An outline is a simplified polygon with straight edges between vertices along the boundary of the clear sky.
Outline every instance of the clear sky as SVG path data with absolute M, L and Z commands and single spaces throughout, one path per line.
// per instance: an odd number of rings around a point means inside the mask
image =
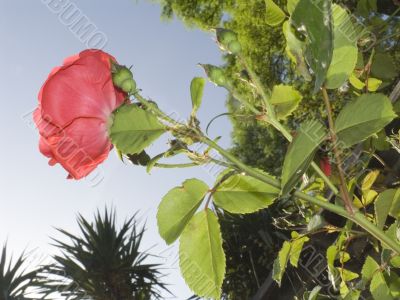
M 165 272 L 171 274 L 165 279 L 178 300 L 192 295 L 181 278 L 176 262 L 176 247 L 168 248 L 158 235 L 155 216 L 158 203 L 164 194 L 187 178 L 198 177 L 211 183 L 214 175 L 201 168 L 186 170 L 154 170 L 150 176 L 142 168 L 121 164 L 113 152 L 101 169 L 104 179 L 99 185 L 93 187 L 90 181 L 72 181 L 66 179 L 67 173 L 59 166 L 51 167 L 47 165 L 47 159 L 40 154 L 37 148 L 38 134 L 32 124 L 30 114 L 37 104 L 38 91 L 52 68 L 60 64 L 64 58 L 81 51 L 87 47 L 59 18 L 58 14 L 53 11 L 41 0 L 0 0 L 0 135 L 2 139 L 0 153 L 0 244 L 8 240 L 9 248 L 17 254 L 25 249 L 34 250 L 38 257 L 50 254 L 55 250 L 49 245 L 50 236 L 56 236 L 54 226 L 78 233 L 75 219 L 78 212 L 90 219 L 96 209 L 109 205 L 115 205 L 120 221 L 139 210 L 147 226 L 143 249 L 152 248 L 152 253 L 165 257 Z M 189 85 L 192 78 L 203 74 L 197 63 L 221 64 L 221 55 L 210 34 L 188 29 L 180 21 L 166 22 L 160 21 L 160 6 L 144 1 L 76 0 L 72 2 L 64 0 L 64 3 L 74 3 L 107 39 L 105 50 L 115 56 L 120 63 L 133 66 L 136 80 L 144 95 L 157 101 L 161 107 L 185 117 L 190 111 Z M 225 91 L 208 84 L 200 117 L 204 125 L 214 116 L 225 111 Z M 225 119 L 219 119 L 212 127 L 211 136 L 224 135 L 223 144 L 229 145 L 230 123 Z M 153 146 L 151 153 L 156 154 L 167 148 L 165 139 Z

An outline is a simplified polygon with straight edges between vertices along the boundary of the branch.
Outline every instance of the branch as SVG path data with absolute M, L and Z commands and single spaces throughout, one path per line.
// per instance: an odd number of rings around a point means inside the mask
M 395 103 L 400 97 L 400 80 L 399 80 L 396 85 L 389 97 L 392 103 Z
M 318 206 L 341 216 L 357 224 L 367 232 L 396 253 L 400 254 L 400 244 L 396 241 L 392 239 L 381 230 L 369 221 L 362 213 L 358 212 L 350 213 L 341 206 L 336 205 L 329 202 L 325 199 L 317 198 L 302 192 L 296 191 L 292 194 L 296 197 Z M 238 169 L 250 176 L 274 187 L 281 189 L 281 183 L 279 180 L 269 176 L 259 170 L 251 168 L 242 162 L 233 155 L 221 147 L 217 143 L 204 136 L 200 138 L 202 142 L 208 145 L 217 151 L 230 162 L 236 165 Z
M 329 96 L 325 87 L 323 87 L 322 90 L 323 97 L 325 104 L 327 112 L 331 139 L 332 144 L 332 148 L 335 158 L 339 175 L 340 183 L 340 189 L 343 200 L 346 208 L 350 214 L 354 214 L 350 197 L 347 187 L 340 153 L 339 149 L 337 147 L 338 143 L 338 139 L 334 128 L 334 124 L 330 102 Z

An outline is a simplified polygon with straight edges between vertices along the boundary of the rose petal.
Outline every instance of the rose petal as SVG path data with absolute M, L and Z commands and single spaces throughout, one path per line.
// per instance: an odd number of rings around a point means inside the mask
M 111 148 L 111 144 L 107 135 L 107 124 L 101 120 L 93 118 L 81 118 L 75 120 L 67 127 L 58 134 L 43 140 L 43 142 L 47 142 L 47 146 L 43 146 L 43 154 L 47 153 L 48 149 L 51 149 L 51 157 L 63 166 L 69 173 L 72 178 L 79 179 L 85 177 L 107 158 Z
M 94 52 L 87 49 L 79 55 L 79 58 L 73 57 L 66 60 L 67 65 L 60 68 L 51 75 L 42 88 L 39 94 L 39 99 L 42 109 L 42 115 L 46 115 L 51 117 L 51 122 L 59 127 L 63 128 L 75 119 L 83 117 L 96 118 L 106 120 L 115 109 L 124 101 L 125 95 L 117 92 L 112 82 L 111 73 L 111 61 L 113 57 L 101 51 Z

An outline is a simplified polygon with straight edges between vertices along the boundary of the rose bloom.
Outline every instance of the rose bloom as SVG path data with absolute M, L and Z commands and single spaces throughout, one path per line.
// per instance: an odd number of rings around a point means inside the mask
M 108 134 L 108 129 L 111 123 L 112 112 L 126 101 L 126 94 L 121 91 L 113 85 L 111 70 L 112 64 L 116 60 L 111 55 L 99 50 L 86 50 L 77 55 L 67 58 L 62 66 L 53 69 L 40 91 L 38 98 L 40 103 L 34 113 L 34 120 L 40 134 L 39 148 L 42 154 L 49 158 L 49 164 L 54 165 L 58 163 L 69 172 L 68 178 L 79 179 L 85 177 L 107 158 L 112 147 Z

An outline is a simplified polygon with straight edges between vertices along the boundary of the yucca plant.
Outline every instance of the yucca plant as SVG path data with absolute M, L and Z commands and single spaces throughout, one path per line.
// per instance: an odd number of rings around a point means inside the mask
M 55 263 L 47 267 L 41 275 L 41 290 L 46 300 L 51 295 L 59 294 L 67 299 L 114 300 L 132 300 L 161 299 L 161 290 L 168 291 L 165 284 L 161 282 L 161 274 L 157 269 L 161 266 L 157 264 L 146 264 L 145 260 L 151 255 L 139 250 L 145 228 L 138 229 L 134 216 L 125 222 L 119 230 L 117 230 L 115 212 L 106 210 L 103 216 L 97 211 L 93 225 L 80 215 L 77 220 L 81 232 L 81 236 L 74 235 L 62 229 L 57 230 L 69 239 L 69 244 L 55 239 L 55 245 L 61 250 L 61 254 L 54 256 Z
M 27 257 L 23 252 L 14 263 L 12 257 L 8 258 L 7 255 L 7 246 L 4 244 L 0 257 L 0 300 L 17 300 L 32 299 L 27 297 L 29 292 L 27 290 L 34 285 L 37 277 L 38 270 L 27 272 L 25 266 Z

